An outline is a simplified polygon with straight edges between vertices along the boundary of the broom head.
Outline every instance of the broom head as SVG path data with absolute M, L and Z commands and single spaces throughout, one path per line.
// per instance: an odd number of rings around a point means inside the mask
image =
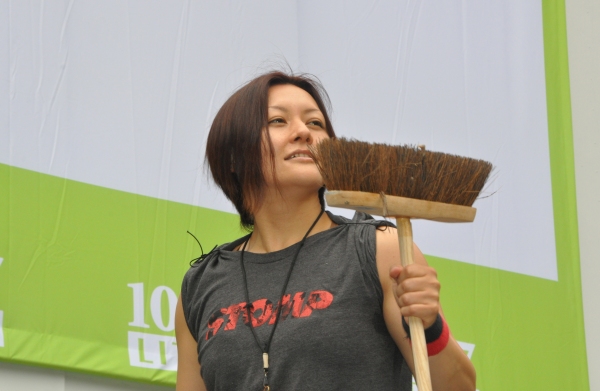
M 396 146 L 341 139 L 326 139 L 311 148 L 317 166 L 328 190 L 326 197 L 330 206 L 343 207 L 384 216 L 399 216 L 451 222 L 465 222 L 474 220 L 475 209 L 470 207 L 477 198 L 492 170 L 492 164 L 486 161 L 426 150 L 411 146 Z

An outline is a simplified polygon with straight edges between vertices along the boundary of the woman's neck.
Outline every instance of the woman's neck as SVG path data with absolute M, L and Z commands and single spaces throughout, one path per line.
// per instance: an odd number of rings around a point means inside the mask
M 296 243 L 302 239 L 321 211 L 321 206 L 317 194 L 304 199 L 284 197 L 280 194 L 276 196 L 267 196 L 254 215 L 255 221 L 253 233 L 245 250 L 256 253 L 266 253 L 280 250 Z M 331 228 L 333 223 L 327 214 L 323 213 L 311 231 L 310 236 Z

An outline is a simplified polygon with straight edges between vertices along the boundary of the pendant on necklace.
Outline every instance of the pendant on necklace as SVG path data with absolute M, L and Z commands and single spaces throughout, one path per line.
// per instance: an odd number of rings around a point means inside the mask
M 269 357 L 267 352 L 263 352 L 263 362 L 264 374 L 263 387 L 263 391 L 270 391 L 270 387 L 268 384 L 268 379 L 269 361 Z

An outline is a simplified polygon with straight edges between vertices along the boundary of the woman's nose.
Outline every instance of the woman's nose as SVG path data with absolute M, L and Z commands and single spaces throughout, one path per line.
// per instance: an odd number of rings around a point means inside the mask
M 310 130 L 304 122 L 300 121 L 298 121 L 298 123 L 294 125 L 293 132 L 293 140 L 296 141 L 306 141 L 307 143 L 311 143 L 312 141 L 312 134 Z

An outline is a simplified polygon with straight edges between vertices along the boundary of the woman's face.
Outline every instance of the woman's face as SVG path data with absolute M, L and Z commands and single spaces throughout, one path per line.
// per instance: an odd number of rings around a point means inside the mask
M 329 137 L 326 131 L 324 117 L 311 95 L 301 88 L 287 84 L 274 86 L 269 89 L 268 102 L 268 131 L 272 145 L 275 165 L 270 164 L 268 152 L 264 154 L 265 158 L 264 165 L 265 179 L 267 186 L 273 185 L 272 167 L 274 166 L 277 179 L 282 189 L 290 187 L 314 187 L 317 191 L 323 184 L 323 180 L 311 156 L 307 146 Z M 266 138 L 262 138 L 266 146 Z

